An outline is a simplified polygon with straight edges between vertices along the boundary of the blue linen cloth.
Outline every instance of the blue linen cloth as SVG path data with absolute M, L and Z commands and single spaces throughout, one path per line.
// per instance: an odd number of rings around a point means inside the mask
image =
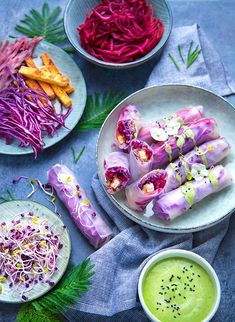
M 111 202 L 107 197 L 96 174 L 92 183 L 92 187 L 99 203 L 108 217 L 114 222 L 116 236 L 107 244 L 90 256 L 91 260 L 95 265 L 96 274 L 93 279 L 91 288 L 79 301 L 64 314 L 67 319 L 71 321 L 141 321 L 147 321 L 138 301 L 137 292 L 137 285 L 140 272 L 147 260 L 157 252 L 167 248 L 180 248 L 194 251 L 212 263 L 216 255 L 219 247 L 227 231 L 229 223 L 229 218 L 207 230 L 191 234 L 170 234 L 153 231 L 135 224 L 123 215 Z M 229 95 L 235 92 L 235 87 L 220 58 L 198 25 L 174 29 L 160 60 L 152 72 L 146 86 L 170 83 L 182 83 L 200 86 L 212 90 L 221 95 Z M 187 70 L 180 62 L 181 73 L 177 70 L 167 55 L 170 51 L 179 63 L 177 44 L 182 44 L 182 51 L 186 54 L 191 40 L 202 48 L 202 52 L 197 61 Z

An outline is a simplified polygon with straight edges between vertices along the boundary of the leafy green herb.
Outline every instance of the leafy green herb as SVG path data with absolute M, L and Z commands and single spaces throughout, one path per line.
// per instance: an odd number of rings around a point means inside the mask
M 81 157 L 85 149 L 85 146 L 83 146 L 83 147 L 77 156 L 73 147 L 71 149 L 74 161 L 75 164 L 77 164 L 77 163 Z
M 200 54 L 202 50 L 200 48 L 199 50 L 199 45 L 197 45 L 195 49 L 192 52 L 193 45 L 193 41 L 191 41 L 187 57 L 187 63 L 186 67 L 189 68 L 196 60 Z
M 174 64 L 175 66 L 178 70 L 179 72 L 180 70 L 180 68 L 177 62 L 171 53 L 168 54 L 170 58 Z
M 102 95 L 96 93 L 93 95 L 88 95 L 85 110 L 81 119 L 76 128 L 78 131 L 82 131 L 96 128 L 100 128 L 104 121 L 108 115 L 116 105 L 122 101 L 122 100 L 128 95 L 122 92 L 116 92 L 110 91 L 112 92 L 107 92 Z
M 61 321 L 62 317 L 61 314 L 67 307 L 75 304 L 77 299 L 81 298 L 81 292 L 87 292 L 91 284 L 90 280 L 95 273 L 93 269 L 94 269 L 94 265 L 89 265 L 89 258 L 84 260 L 82 264 L 74 267 L 64 276 L 57 286 L 56 286 L 48 293 L 42 297 L 29 303 L 22 304 L 19 312 L 17 316 L 17 322 L 56 322 Z
M 7 189 L 6 192 L 7 195 L 8 193 L 9 199 L 5 198 L 4 196 L 0 196 L 0 200 L 3 202 L 6 202 L 11 200 L 15 200 L 13 193 L 12 194 L 11 190 Z
M 179 43 L 178 48 L 179 55 L 182 61 L 186 67 L 187 68 L 189 68 L 196 60 L 202 51 L 198 44 L 195 48 L 194 50 L 193 47 L 193 41 L 191 41 L 189 47 L 187 55 L 187 61 L 185 62 L 182 51 L 181 46 Z M 179 72 L 180 70 L 180 69 L 179 65 L 177 61 L 170 52 L 169 55 L 168 53 L 169 57 L 172 61 L 176 67 Z
M 179 43 L 178 48 L 178 49 L 182 62 L 185 63 L 185 61 L 182 54 L 181 46 Z
M 58 44 L 67 40 L 67 37 L 64 30 L 63 18 L 59 18 L 62 10 L 58 5 L 54 10 L 50 10 L 48 3 L 44 3 L 41 12 L 34 9 L 30 10 L 30 15 L 25 15 L 24 19 L 21 20 L 22 24 L 18 24 L 15 28 L 16 30 L 29 37 L 32 38 L 36 36 L 41 36 L 47 41 L 53 44 Z M 67 50 L 71 51 L 71 47 L 63 49 L 67 51 Z

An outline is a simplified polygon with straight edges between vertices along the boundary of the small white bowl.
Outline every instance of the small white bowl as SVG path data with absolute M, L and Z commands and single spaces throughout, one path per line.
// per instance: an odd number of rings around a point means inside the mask
M 145 303 L 143 296 L 142 289 L 144 279 L 146 274 L 153 265 L 162 260 L 168 258 L 173 257 L 177 257 L 186 258 L 191 260 L 200 265 L 209 275 L 214 285 L 216 293 L 216 300 L 213 309 L 203 322 L 209 322 L 215 314 L 219 306 L 220 301 L 221 297 L 221 289 L 219 280 L 216 273 L 212 267 L 205 259 L 198 255 L 190 251 L 183 250 L 179 249 L 171 249 L 162 251 L 152 257 L 145 265 L 140 275 L 138 285 L 138 293 L 141 304 L 145 312 L 151 321 L 156 322 L 162 322 L 156 318 L 150 311 Z

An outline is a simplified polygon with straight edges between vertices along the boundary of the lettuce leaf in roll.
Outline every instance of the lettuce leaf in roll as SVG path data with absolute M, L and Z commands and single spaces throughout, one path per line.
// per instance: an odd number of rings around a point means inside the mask
M 166 175 L 167 177 L 166 171 L 161 169 L 157 169 L 152 171 L 145 175 L 140 179 L 136 181 L 127 187 L 125 192 L 126 192 L 127 203 L 130 208 L 137 211 L 143 211 L 150 202 L 161 193 L 166 183 Z
M 188 211 L 190 207 L 197 203 L 206 197 L 214 193 L 219 191 L 232 184 L 232 177 L 226 168 L 220 165 L 219 165 L 209 171 L 207 176 L 199 180 L 188 181 L 183 185 L 176 189 L 164 194 L 158 198 L 154 199 L 153 206 L 153 211 L 155 215 L 159 218 L 164 221 L 169 221 L 175 219 L 175 218 L 184 214 Z
M 84 190 L 78 182 L 73 173 L 73 172 L 64 165 L 56 164 L 48 172 L 48 181 L 50 185 L 54 188 L 58 196 L 67 208 L 72 218 L 77 226 L 84 235 L 95 248 L 100 247 L 112 238 L 112 231 L 102 218 L 99 213 L 95 211 Z
M 136 138 L 137 138 L 138 132 L 141 126 L 141 115 L 137 108 L 133 105 L 129 105 L 121 111 L 115 132 L 115 144 L 122 150 L 127 151 L 131 141 Z
M 178 158 L 180 154 L 184 154 L 192 150 L 195 146 L 199 146 L 205 142 L 215 139 L 219 137 L 219 132 L 217 124 L 215 120 L 211 118 L 205 118 L 194 122 L 187 126 L 182 126 L 180 129 L 178 134 L 167 137 L 165 141 L 158 141 L 152 146 L 154 155 L 153 168 L 161 168 L 167 166 L 171 162 L 177 158 Z
M 132 180 L 136 180 L 144 175 L 150 171 L 152 166 L 153 158 L 153 152 L 150 146 L 146 143 L 142 141 L 136 139 L 131 141 L 130 148 L 129 161 L 130 159 L 130 170 L 132 178 Z
M 183 125 L 187 125 L 191 123 L 204 117 L 203 106 L 189 106 L 188 108 L 179 110 L 174 114 L 150 124 L 147 124 L 141 127 L 140 132 L 139 130 L 138 138 L 150 144 L 152 141 L 153 143 L 153 138 L 151 134 L 151 131 L 155 128 L 162 128 L 164 129 L 169 122 L 173 120 L 177 120 Z
M 187 180 L 192 178 L 191 174 L 192 166 L 195 164 L 204 164 L 207 169 L 217 164 L 222 160 L 229 154 L 231 147 L 230 145 L 224 137 L 220 137 L 220 138 L 207 142 L 194 149 L 170 164 L 166 168 L 167 174 L 167 178 L 166 185 L 163 192 L 168 192 L 172 190 L 177 188 Z
M 119 191 L 124 188 L 127 184 L 131 177 L 129 169 L 129 157 L 126 153 L 117 151 L 118 152 L 112 152 L 108 155 L 104 161 L 104 170 L 105 184 L 108 192 L 112 194 L 113 194 Z

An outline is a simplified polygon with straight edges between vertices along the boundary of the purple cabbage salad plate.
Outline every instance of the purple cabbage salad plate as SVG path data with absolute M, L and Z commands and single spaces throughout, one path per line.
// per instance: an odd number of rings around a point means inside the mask
M 154 86 L 137 91 L 122 101 L 107 117 L 100 131 L 97 143 L 97 162 L 98 174 L 107 195 L 120 212 L 138 224 L 154 230 L 173 233 L 193 232 L 208 228 L 223 220 L 235 209 L 235 185 L 231 183 L 235 175 L 235 150 L 233 146 L 235 134 L 235 111 L 233 106 L 223 98 L 210 91 L 190 85 L 168 84 L 170 85 Z M 136 108 L 141 116 L 141 130 L 131 139 L 139 144 L 128 143 L 125 149 L 120 150 L 116 143 L 116 130 L 124 109 L 130 106 Z M 129 169 L 127 163 L 124 168 L 128 169 L 128 179 L 120 185 L 120 189 L 110 192 L 107 186 L 107 178 L 103 163 L 112 152 L 126 154 L 125 160 L 129 159 Z M 163 200 L 167 200 L 167 192 L 173 196 L 167 204 L 167 212 L 174 208 L 174 189 L 183 189 L 182 200 L 187 199 L 185 191 L 185 184 L 189 179 L 191 183 L 197 180 L 195 194 L 191 207 L 185 211 L 184 202 L 180 204 L 177 215 L 167 220 L 160 214 Z M 223 166 L 230 179 L 225 184 L 221 184 L 221 189 L 212 189 L 210 183 L 216 185 L 215 181 L 214 168 Z M 198 175 L 200 171 L 208 176 L 207 187 L 198 189 Z M 145 162 L 145 154 L 143 154 L 143 145 L 154 154 Z M 109 183 L 115 186 L 118 182 L 114 172 Z M 113 162 L 118 169 L 120 158 L 116 158 L 114 153 Z M 126 116 L 126 123 L 131 122 L 132 113 Z M 180 125 L 175 136 L 174 132 L 176 125 Z M 150 172 L 160 168 L 160 172 Z M 159 136 L 162 141 L 155 139 Z M 201 196 L 196 195 L 198 190 Z M 137 155 L 135 150 L 137 145 Z M 143 160 L 139 160 L 140 155 Z
M 60 48 L 43 40 L 38 43 L 33 53 L 33 57 L 35 62 L 37 66 L 41 66 L 41 62 L 40 55 L 44 53 L 48 53 L 57 66 L 61 72 L 69 78 L 71 84 L 75 90 L 70 96 L 72 103 L 72 109 L 70 113 L 65 120 L 65 127 L 61 126 L 52 137 L 47 134 L 44 135 L 43 140 L 44 143 L 43 150 L 52 146 L 57 143 L 63 139 L 72 131 L 79 121 L 81 117 L 85 107 L 87 95 L 86 84 L 82 73 L 78 66 L 68 54 Z M 12 140 L 11 144 L 6 144 L 6 140 L 2 137 L 0 140 L 0 154 L 15 155 L 21 155 L 35 153 L 30 146 L 19 147 L 19 140 Z M 55 105 L 57 113 L 59 113 L 61 108 L 59 101 L 55 99 Z M 63 107 L 63 114 L 69 111 Z

